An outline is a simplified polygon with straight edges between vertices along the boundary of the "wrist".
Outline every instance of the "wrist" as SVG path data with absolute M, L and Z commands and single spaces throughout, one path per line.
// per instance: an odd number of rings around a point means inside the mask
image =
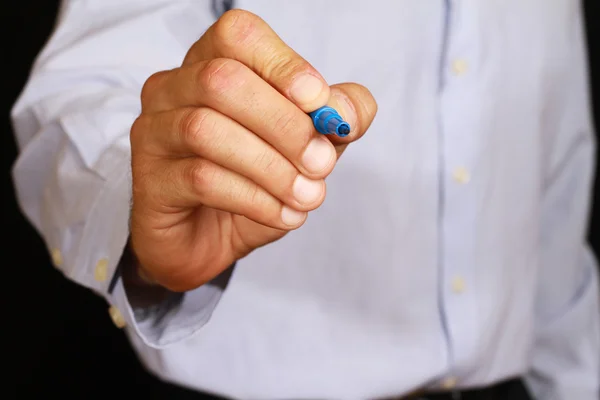
M 122 278 L 128 284 L 139 286 L 155 286 L 157 285 L 144 270 L 134 252 L 132 247 L 131 238 L 124 249 L 123 259 Z
M 137 258 L 129 240 L 124 250 L 121 274 L 122 280 L 131 304 L 140 307 L 146 307 L 157 304 L 165 300 L 171 291 L 161 286 L 148 275 Z

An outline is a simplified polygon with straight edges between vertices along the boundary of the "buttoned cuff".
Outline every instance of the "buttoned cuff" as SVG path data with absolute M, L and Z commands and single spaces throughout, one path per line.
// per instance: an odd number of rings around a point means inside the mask
M 196 289 L 183 293 L 170 292 L 163 301 L 150 306 L 140 307 L 131 301 L 131 289 L 126 289 L 121 278 L 117 276 L 111 298 L 113 305 L 111 309 L 111 316 L 117 326 L 131 326 L 146 345 L 155 348 L 163 348 L 192 336 L 208 322 L 221 297 L 229 281 L 233 268 L 229 268 L 212 281 Z

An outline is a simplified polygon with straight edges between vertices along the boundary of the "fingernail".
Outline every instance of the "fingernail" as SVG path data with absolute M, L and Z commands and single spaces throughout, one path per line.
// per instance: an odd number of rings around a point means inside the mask
M 293 193 L 294 197 L 299 203 L 304 204 L 311 204 L 318 200 L 322 196 L 323 190 L 323 181 L 319 180 L 312 180 L 307 178 L 302 175 L 298 175 L 294 182 L 293 187 Z
M 297 78 L 293 83 L 290 92 L 292 99 L 298 103 L 304 104 L 311 103 L 319 97 L 324 87 L 322 80 L 310 74 L 305 74 Z
M 335 107 L 344 119 L 350 126 L 353 132 L 357 123 L 357 114 L 355 109 L 349 98 L 345 94 L 341 93 L 337 90 L 332 90 L 332 97 L 336 98 L 336 103 Z
M 304 220 L 306 216 L 306 212 L 301 212 L 290 208 L 286 206 L 282 206 L 281 217 L 283 223 L 289 226 L 295 226 Z
M 302 156 L 302 163 L 305 169 L 312 173 L 318 173 L 328 168 L 335 158 L 335 151 L 330 141 L 322 136 L 318 136 L 310 141 Z

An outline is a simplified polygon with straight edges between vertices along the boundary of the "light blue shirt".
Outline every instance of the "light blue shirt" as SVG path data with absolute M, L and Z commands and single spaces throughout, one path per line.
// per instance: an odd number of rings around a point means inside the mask
M 593 132 L 589 109 L 585 46 L 578 0 L 370 0 L 287 1 L 239 0 L 236 5 L 262 16 L 288 44 L 310 61 L 330 83 L 356 81 L 370 88 L 379 104 L 379 114 L 366 136 L 348 148 L 328 181 L 328 198 L 301 229 L 239 261 L 226 285 L 212 283 L 148 310 L 130 303 L 116 269 L 127 239 L 130 192 L 128 129 L 140 110 L 139 90 L 150 73 L 179 66 L 188 48 L 215 19 L 208 0 L 74 0 L 64 2 L 57 28 L 36 62 L 29 81 L 12 112 L 20 153 L 13 172 L 21 208 L 43 236 L 53 261 L 66 277 L 106 297 L 114 323 L 125 328 L 140 358 L 149 369 L 167 381 L 240 399 L 368 399 L 405 394 L 415 389 L 466 388 L 492 384 L 507 378 L 523 375 L 538 400 L 598 400 L 600 376 L 600 320 L 598 278 L 593 256 L 585 242 L 594 160 Z

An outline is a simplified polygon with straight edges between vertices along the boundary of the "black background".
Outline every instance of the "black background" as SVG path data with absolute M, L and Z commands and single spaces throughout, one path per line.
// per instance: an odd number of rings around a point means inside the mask
M 39 0 L 34 2 L 3 1 L 0 7 L 3 46 L 0 53 L 2 68 L 2 85 L 0 109 L 2 128 L 2 163 L 3 207 L 2 228 L 4 235 L 2 242 L 2 287 L 5 294 L 1 327 L 4 339 L 0 343 L 6 356 L 1 362 L 10 373 L 2 375 L 8 384 L 8 398 L 40 398 L 55 395 L 65 398 L 96 398 L 102 396 L 115 396 L 133 393 L 140 397 L 154 399 L 172 398 L 176 394 L 187 397 L 188 392 L 162 383 L 147 374 L 135 357 L 122 331 L 115 328 L 109 318 L 105 301 L 63 278 L 61 274 L 51 266 L 48 254 L 39 236 L 23 218 L 16 204 L 10 173 L 10 169 L 16 156 L 16 150 L 8 115 L 11 107 L 26 81 L 31 64 L 52 30 L 58 5 L 58 0 Z M 600 13 L 587 5 L 588 38 L 596 121 L 600 121 Z M 599 255 L 600 206 L 596 206 L 592 216 L 590 240 Z

